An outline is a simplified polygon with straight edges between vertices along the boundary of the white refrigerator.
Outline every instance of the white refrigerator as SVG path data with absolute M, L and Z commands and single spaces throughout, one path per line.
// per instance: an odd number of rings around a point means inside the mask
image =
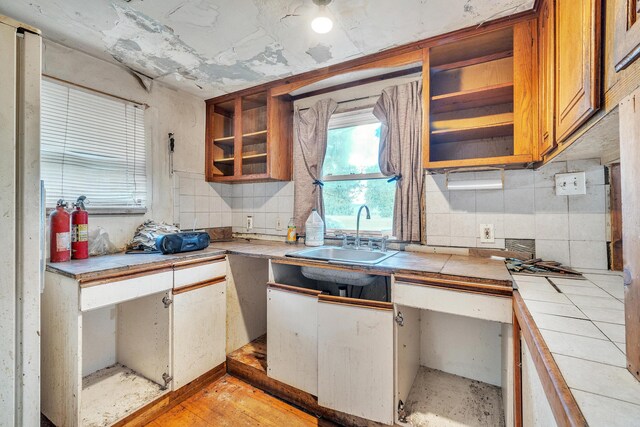
M 40 91 L 41 69 L 41 37 L 37 30 L 0 14 L 0 246 L 0 426 L 38 426 L 40 422 L 40 294 L 43 263 L 43 231 L 40 176 Z

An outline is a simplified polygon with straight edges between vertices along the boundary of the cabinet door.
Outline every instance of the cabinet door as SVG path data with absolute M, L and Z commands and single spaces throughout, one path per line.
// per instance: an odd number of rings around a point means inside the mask
M 206 286 L 184 291 L 174 290 L 173 309 L 173 390 L 181 387 L 219 365 L 225 361 L 226 313 L 226 281 L 213 281 Z
M 614 51 L 615 69 L 619 72 L 627 67 L 640 56 L 640 0 L 615 0 L 615 26 Z
M 599 108 L 600 94 L 600 0 L 556 0 L 556 26 L 555 30 L 556 40 L 555 46 L 556 62 L 555 101 L 556 107 L 556 135 L 559 142 L 563 141 L 582 124 Z
M 555 63 L 555 47 L 554 43 L 555 35 L 555 27 L 554 16 L 555 0 L 546 0 L 541 7 L 538 28 L 539 35 L 540 103 L 540 114 L 541 124 L 539 144 L 539 155 L 540 157 L 547 153 L 555 146 L 554 119 L 555 112 L 554 97 Z
M 317 295 L 321 292 L 300 290 L 290 287 L 289 291 L 271 284 L 267 291 L 267 340 L 268 350 L 267 354 L 268 376 L 289 385 L 313 395 L 317 395 L 318 374 L 317 317 Z
M 637 186 L 640 163 L 640 88 L 622 101 L 619 108 L 620 130 L 620 140 L 622 211 L 622 237 L 623 245 L 625 313 L 626 344 L 627 369 L 640 381 L 640 261 L 639 257 L 640 249 L 640 194 Z
M 318 402 L 321 406 L 385 424 L 392 424 L 394 419 L 394 408 L 393 401 L 394 392 L 393 313 L 392 304 L 387 308 L 365 306 L 348 303 L 349 299 L 321 295 L 318 305 Z

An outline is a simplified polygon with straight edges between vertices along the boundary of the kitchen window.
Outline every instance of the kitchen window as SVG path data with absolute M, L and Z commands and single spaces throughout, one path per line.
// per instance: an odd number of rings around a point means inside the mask
M 367 220 L 363 212 L 359 229 L 373 235 L 390 235 L 393 227 L 393 216 L 396 182 L 388 182 L 389 178 L 381 174 L 378 159 L 381 125 L 372 112 L 372 108 L 333 114 L 329 122 L 327 147 L 323 169 L 323 191 L 326 227 L 328 231 L 356 231 L 356 216 L 358 209 L 364 203 L 371 209 L 371 219 Z
M 146 149 L 143 106 L 48 79 L 43 79 L 41 98 L 41 174 L 46 190 L 46 204 L 48 208 L 55 207 L 57 200 L 61 198 L 73 203 L 80 195 L 86 195 L 89 211 L 100 213 L 145 213 L 147 201 Z

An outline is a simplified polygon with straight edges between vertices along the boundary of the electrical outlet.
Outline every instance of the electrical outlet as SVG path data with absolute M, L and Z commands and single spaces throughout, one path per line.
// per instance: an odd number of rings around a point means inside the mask
M 276 220 L 275 228 L 277 232 L 283 230 L 282 220 L 278 217 Z
M 246 219 L 246 227 L 247 231 L 249 231 L 253 229 L 253 216 L 247 216 Z
M 555 174 L 556 190 L 556 195 L 582 195 L 586 194 L 586 179 L 585 172 L 574 172 L 570 173 Z
M 480 242 L 483 243 L 494 243 L 495 241 L 494 230 L 494 225 L 492 224 L 480 224 Z

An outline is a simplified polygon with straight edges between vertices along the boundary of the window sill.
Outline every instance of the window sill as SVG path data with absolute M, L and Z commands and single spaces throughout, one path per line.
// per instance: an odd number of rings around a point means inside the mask
M 88 208 L 87 211 L 89 215 L 102 216 L 126 216 L 145 215 L 147 212 L 147 208 Z M 47 216 L 56 209 L 48 207 L 46 210 Z

